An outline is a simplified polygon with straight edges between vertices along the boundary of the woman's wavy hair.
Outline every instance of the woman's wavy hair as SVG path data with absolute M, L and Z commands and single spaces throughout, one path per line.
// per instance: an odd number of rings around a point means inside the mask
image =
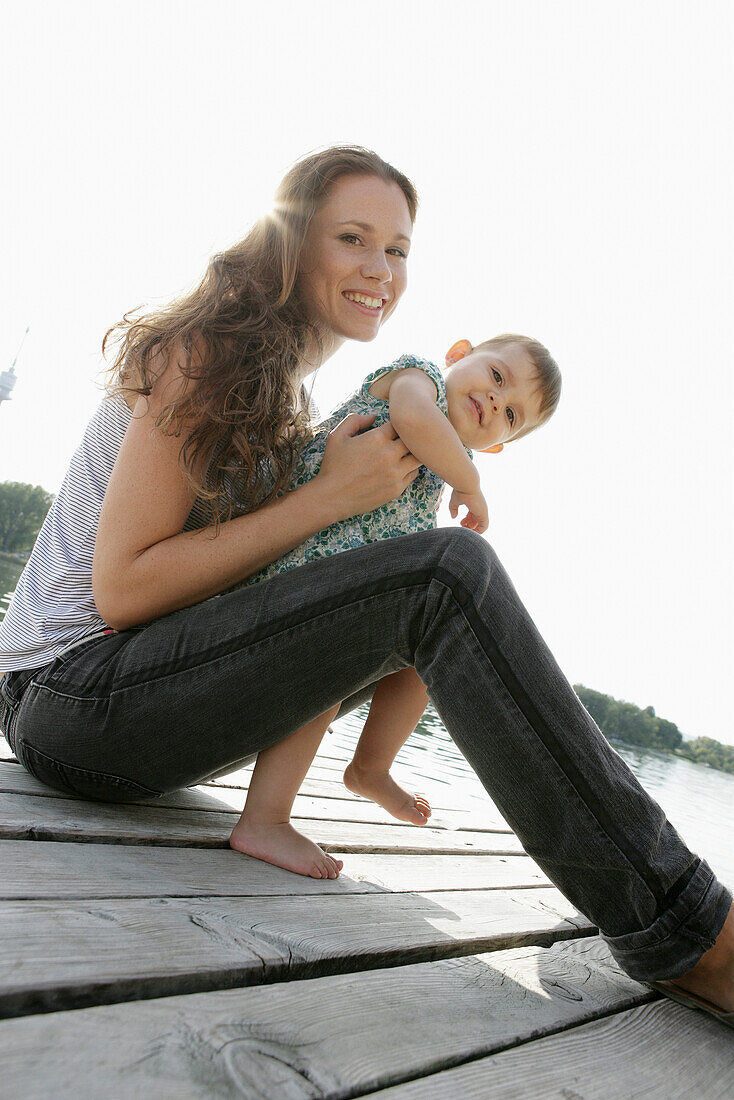
M 412 222 L 417 212 L 417 193 L 410 180 L 368 148 L 340 144 L 299 159 L 279 184 L 272 211 L 257 221 L 245 238 L 212 258 L 199 285 L 162 308 L 144 312 L 142 307 L 129 312 L 106 333 L 102 346 L 103 356 L 110 342 L 116 349 L 107 384 L 108 394 L 147 395 L 169 353 L 177 353 L 182 373 L 191 383 L 160 411 L 155 425 L 166 434 L 184 436 L 179 458 L 184 473 L 215 527 L 233 515 L 265 504 L 288 489 L 302 446 L 313 437 L 305 388 L 295 382 L 300 359 L 307 345 L 321 349 L 321 335 L 309 319 L 299 298 L 297 282 L 300 256 L 309 224 L 336 179 L 345 175 L 372 175 L 397 184 L 404 193 Z

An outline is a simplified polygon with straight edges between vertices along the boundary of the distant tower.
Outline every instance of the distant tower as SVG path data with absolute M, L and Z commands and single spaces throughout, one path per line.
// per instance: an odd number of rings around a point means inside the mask
M 19 354 L 29 330 L 29 326 L 27 326 L 16 355 L 8 371 L 0 373 L 0 404 L 4 401 L 10 400 L 10 394 L 17 380 L 14 368 Z
M 5 372 L 0 373 L 0 403 L 6 400 L 10 400 L 10 394 L 16 382 L 16 376 L 12 365 L 10 370 Z

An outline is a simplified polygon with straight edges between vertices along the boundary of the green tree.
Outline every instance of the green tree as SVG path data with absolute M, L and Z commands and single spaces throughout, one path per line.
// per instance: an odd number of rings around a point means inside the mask
M 705 737 L 699 737 L 694 740 L 685 743 L 679 750 L 679 754 L 694 762 L 704 764 L 723 771 L 734 774 L 734 746 L 725 745 L 711 738 Z
M 579 684 L 574 686 L 574 690 L 605 736 L 643 747 L 648 747 L 670 752 L 677 750 L 684 740 L 676 724 L 657 716 L 652 705 L 642 709 L 635 705 L 595 691 Z
M 0 483 L 0 550 L 9 553 L 22 553 L 30 551 L 40 528 L 53 501 L 54 497 L 40 486 L 8 481 Z

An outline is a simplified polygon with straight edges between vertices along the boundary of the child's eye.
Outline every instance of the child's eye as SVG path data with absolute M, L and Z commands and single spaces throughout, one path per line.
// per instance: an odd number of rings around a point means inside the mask
M 502 382 L 502 377 L 500 373 L 496 368 L 492 368 L 495 379 L 500 386 Z
M 511 426 L 514 426 L 515 421 L 515 417 L 514 410 L 508 407 L 507 412 L 508 418 Z

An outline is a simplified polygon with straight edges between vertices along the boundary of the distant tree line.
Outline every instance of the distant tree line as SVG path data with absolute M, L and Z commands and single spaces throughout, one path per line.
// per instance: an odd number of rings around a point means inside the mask
M 0 483 L 0 551 L 7 553 L 26 553 L 30 551 L 42 524 L 53 501 L 54 497 L 40 486 L 7 481 Z
M 734 774 L 734 747 L 720 743 L 714 739 L 706 737 L 699 737 L 691 741 L 684 742 L 677 754 L 697 763 L 702 763 L 714 768 Z
M 642 709 L 630 703 L 578 684 L 573 688 L 583 704 L 606 737 L 630 744 L 666 752 L 734 774 L 734 747 L 725 745 L 711 738 L 700 737 L 692 741 L 685 741 L 676 724 L 657 716 L 652 705 Z

